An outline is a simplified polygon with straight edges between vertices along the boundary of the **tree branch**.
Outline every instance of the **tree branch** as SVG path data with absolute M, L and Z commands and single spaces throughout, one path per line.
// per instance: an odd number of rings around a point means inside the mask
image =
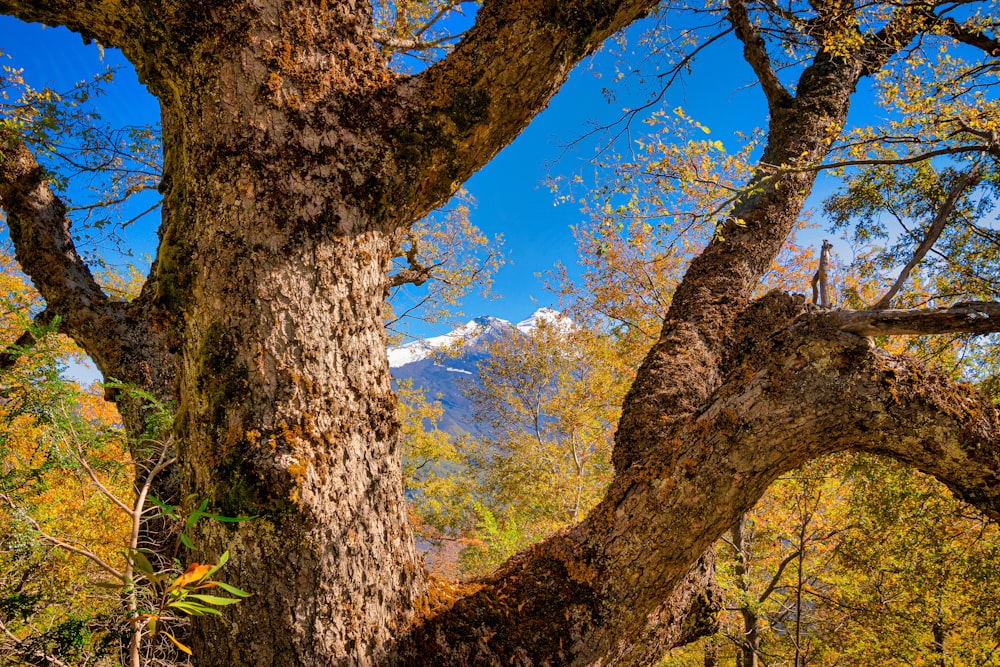
M 454 42 L 461 38 L 462 34 L 448 34 L 431 39 L 423 39 L 423 34 L 451 12 L 455 10 L 461 12 L 460 7 L 464 0 L 454 0 L 443 5 L 417 30 L 412 33 L 412 37 L 402 37 L 381 31 L 375 33 L 374 40 L 382 46 L 391 51 L 396 52 L 428 50 L 442 47 L 450 42 Z
M 0 14 L 13 16 L 26 22 L 36 22 L 51 26 L 63 26 L 81 35 L 86 42 L 97 41 L 102 45 L 108 47 L 113 46 L 122 47 L 128 42 L 133 41 L 140 35 L 142 22 L 135 19 L 143 15 L 138 11 L 127 11 L 120 0 L 81 0 L 77 2 L 62 2 L 50 0 L 0 0 Z
M 892 17 L 880 31 L 866 37 L 860 51 L 859 56 L 864 64 L 863 75 L 870 76 L 876 73 L 896 54 L 920 32 L 922 27 L 919 20 L 914 20 L 911 9 L 906 7 L 896 10 Z
M 977 185 L 981 178 L 979 166 L 977 165 L 960 175 L 949 191 L 946 198 L 931 223 L 922 241 L 913 256 L 901 271 L 895 282 L 885 295 L 873 306 L 873 310 L 881 310 L 890 308 L 892 298 L 898 293 L 914 268 L 924 257 L 937 241 L 944 229 L 954 209 L 963 193 Z
M 984 34 L 978 30 L 970 29 L 949 17 L 940 17 L 927 8 L 918 13 L 927 20 L 930 25 L 940 30 L 957 41 L 981 50 L 989 56 L 1000 57 L 1000 40 Z
M 408 38 L 398 37 L 386 34 L 376 33 L 374 40 L 382 46 L 394 52 L 418 51 L 422 51 L 440 48 L 447 48 L 448 44 L 458 39 L 458 36 L 448 35 L 428 40 L 424 40 L 417 38 Z
M 444 201 L 456 187 L 509 143 L 546 104 L 564 81 L 575 64 L 594 50 L 605 38 L 650 11 L 657 3 L 653 0 L 570 0 L 556 3 L 534 0 L 513 4 L 498 0 L 486 0 L 477 15 L 475 25 L 446 58 L 418 75 L 400 80 L 386 104 L 403 109 L 404 113 L 384 114 L 397 120 L 389 132 L 398 137 L 395 159 L 399 167 L 400 181 L 385 192 L 386 208 L 395 212 L 394 219 L 413 221 Z
M 672 420 L 657 419 L 663 444 L 642 462 L 617 473 L 603 501 L 584 521 L 519 554 L 448 609 L 440 611 L 405 640 L 413 643 L 402 664 L 436 664 L 465 644 L 469 663 L 498 664 L 547 660 L 561 664 L 647 665 L 641 644 L 622 654 L 616 649 L 622 638 L 644 638 L 662 605 L 706 548 L 752 507 L 775 479 L 813 458 L 851 449 L 892 456 L 936 477 L 994 519 L 1000 518 L 1000 414 L 987 398 L 910 358 L 890 356 L 874 348 L 866 339 L 839 331 L 827 314 L 808 313 L 776 331 L 769 325 L 803 303 L 801 297 L 769 297 L 762 307 L 777 307 L 782 315 L 750 328 L 717 391 L 699 413 Z M 549 609 L 565 609 L 565 614 L 545 613 Z
M 405 284 L 422 285 L 433 276 L 433 272 L 440 264 L 428 266 L 421 264 L 418 258 L 418 244 L 414 235 L 409 236 L 410 245 L 406 252 L 398 254 L 407 260 L 407 267 L 400 269 L 389 277 L 389 287 L 398 287 Z
M 962 302 L 945 309 L 914 309 L 896 310 L 834 311 L 823 316 L 830 325 L 840 330 L 862 336 L 909 335 L 932 335 L 962 333 L 983 334 L 1000 332 L 1000 303 L 986 302 Z
M 126 579 L 124 573 L 116 569 L 99 556 L 89 549 L 66 542 L 47 533 L 43 530 L 38 522 L 23 512 L 19 515 L 31 526 L 41 540 L 49 544 L 64 550 L 84 557 L 92 562 L 115 578 L 125 583 Z M 0 493 L 0 500 L 4 501 L 15 511 L 21 510 L 8 495 Z
M 765 589 L 758 597 L 758 602 L 762 604 L 769 598 L 779 583 L 782 575 L 787 566 L 799 557 L 802 549 L 796 549 L 783 559 L 779 564 L 768 585 Z
M 948 155 L 957 155 L 971 153 L 989 153 L 997 150 L 989 144 L 974 144 L 970 145 L 945 147 L 901 158 L 878 158 L 845 160 L 802 167 L 787 167 L 771 166 L 775 173 L 784 172 L 820 171 L 858 166 L 905 165 L 928 161 L 933 158 Z
M 113 321 L 121 319 L 125 306 L 124 302 L 111 302 L 95 280 L 85 262 L 76 251 L 70 232 L 70 221 L 66 215 L 66 206 L 51 192 L 42 168 L 13 128 L 3 127 L 0 132 L 0 207 L 6 211 L 10 233 L 18 263 L 29 276 L 46 301 L 47 310 L 60 316 L 64 331 L 73 337 L 94 359 L 103 372 L 113 367 L 109 355 L 109 337 L 114 338 L 122 333 Z
M 35 333 L 32 329 L 28 329 L 19 336 L 14 343 L 10 345 L 0 353 L 0 370 L 5 370 L 11 368 L 23 354 L 25 350 L 34 346 L 38 340 L 35 335 Z M 44 309 L 33 318 L 33 325 L 36 327 L 45 327 L 51 324 L 55 316 L 50 310 Z
M 746 5 L 743 0 L 733 0 L 729 3 L 730 7 L 728 17 L 735 30 L 736 35 L 744 45 L 744 58 L 751 66 L 756 74 L 767 99 L 769 110 L 773 113 L 776 108 L 785 107 L 791 102 L 792 96 L 782 84 L 775 73 L 766 49 L 764 40 L 754 27 L 751 21 Z

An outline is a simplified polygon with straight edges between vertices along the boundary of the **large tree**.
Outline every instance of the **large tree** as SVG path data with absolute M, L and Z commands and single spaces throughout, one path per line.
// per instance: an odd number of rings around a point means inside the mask
M 379 31 L 369 2 L 281 0 L 0 0 L 0 10 L 26 20 L 64 26 L 124 52 L 162 107 L 164 205 L 157 258 L 140 297 L 126 304 L 104 294 L 73 246 L 65 209 L 15 126 L 0 127 L 0 196 L 20 263 L 63 324 L 105 374 L 175 399 L 181 492 L 208 499 L 217 513 L 258 517 L 236 525 L 198 524 L 191 559 L 207 563 L 229 549 L 228 580 L 256 595 L 231 617 L 197 619 L 191 637 L 200 664 L 646 664 L 668 647 L 702 633 L 715 600 L 704 551 L 784 472 L 826 452 L 855 448 L 891 455 L 934 475 L 995 519 L 1000 517 L 1000 418 L 988 400 L 909 359 L 878 353 L 865 335 L 999 330 L 1000 307 L 979 304 L 942 311 L 835 311 L 808 309 L 802 298 L 776 293 L 754 301 L 753 292 L 798 218 L 820 163 L 843 128 L 855 87 L 931 36 L 961 42 L 995 57 L 1000 47 L 977 5 L 933 2 L 858 4 L 822 0 L 784 5 L 736 0 L 707 7 L 741 42 L 767 100 L 770 117 L 760 164 L 714 239 L 689 268 L 623 407 L 613 455 L 614 478 L 604 499 L 585 520 L 514 557 L 492 575 L 458 590 L 426 579 L 415 551 L 402 494 L 397 423 L 385 352 L 384 305 L 391 259 L 412 223 L 438 205 L 517 134 L 547 102 L 575 64 L 610 35 L 655 8 L 654 0 L 485 0 L 472 27 L 450 53 L 416 75 L 397 75 L 391 67 L 391 46 L 417 46 L 422 34 Z M 939 134 L 954 151 L 997 159 L 996 123 L 962 117 Z M 970 65 L 969 76 L 995 76 L 996 60 Z M 928 75 L 961 79 L 960 73 L 934 70 Z

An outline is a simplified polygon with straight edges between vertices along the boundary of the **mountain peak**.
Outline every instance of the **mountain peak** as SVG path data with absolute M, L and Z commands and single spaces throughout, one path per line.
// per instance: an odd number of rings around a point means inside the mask
M 480 316 L 443 335 L 416 340 L 406 344 L 387 349 L 390 368 L 396 368 L 428 358 L 436 351 L 464 342 L 476 340 L 484 335 L 495 335 L 509 329 L 513 329 L 513 325 L 505 320 L 489 316 Z
M 396 368 L 428 358 L 436 351 L 462 342 L 474 344 L 481 340 L 509 334 L 515 330 L 527 335 L 543 322 L 559 325 L 570 320 L 552 308 L 543 307 L 536 310 L 531 316 L 515 325 L 505 320 L 487 315 L 477 317 L 443 335 L 418 340 L 396 347 L 387 349 L 390 368 Z
M 571 321 L 559 311 L 546 307 L 541 307 L 534 312 L 531 316 L 517 324 L 516 328 L 523 333 L 527 334 L 534 330 L 542 323 L 561 327 L 565 327 Z

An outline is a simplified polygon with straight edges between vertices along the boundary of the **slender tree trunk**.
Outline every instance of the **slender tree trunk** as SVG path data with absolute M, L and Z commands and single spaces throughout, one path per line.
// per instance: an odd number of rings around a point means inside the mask
M 803 583 L 804 561 L 804 541 L 800 532 L 800 537 L 797 561 L 796 574 L 795 603 L 794 659 L 794 667 L 804 667 L 805 661 L 802 649 L 802 612 L 803 608 L 802 603 Z
M 938 603 L 938 608 L 934 619 L 932 623 L 933 647 L 937 667 L 947 667 L 946 640 L 946 629 L 943 616 L 943 601 L 939 594 Z
M 704 643 L 703 666 L 706 667 L 719 667 L 719 635 L 713 635 L 705 639 Z
M 755 609 L 750 602 L 751 592 L 749 582 L 749 547 L 744 538 L 743 529 L 747 514 L 741 514 L 731 529 L 733 544 L 736 554 L 735 572 L 738 586 L 746 599 L 739 609 L 743 620 L 743 634 L 738 649 L 739 657 L 738 664 L 742 667 L 758 667 L 758 663 L 760 636 L 759 619 Z

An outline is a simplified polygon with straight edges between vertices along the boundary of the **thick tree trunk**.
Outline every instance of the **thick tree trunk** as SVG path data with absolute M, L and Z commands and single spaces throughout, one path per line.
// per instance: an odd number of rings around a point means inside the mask
M 205 520 L 195 534 L 195 559 L 212 562 L 227 548 L 231 555 L 225 579 L 255 594 L 234 619 L 198 624 L 194 643 L 200 660 L 212 664 L 326 665 L 348 659 L 358 664 L 377 663 L 389 641 L 406 622 L 423 584 L 403 501 L 394 399 L 390 389 L 381 313 L 390 240 L 378 233 L 360 233 L 294 244 L 301 254 L 276 241 L 277 230 L 215 215 L 210 225 L 229 227 L 228 242 L 203 248 L 206 269 L 194 278 L 199 299 L 188 311 L 182 352 L 181 403 L 177 426 L 186 491 L 211 500 L 211 506 L 225 515 L 258 517 L 234 527 Z M 377 258 L 381 261 L 357 262 L 358 257 Z
M 255 595 L 233 617 L 199 619 L 191 641 L 200 663 L 221 665 L 254 664 L 292 665 L 375 664 L 385 657 L 387 644 L 408 621 L 425 582 L 407 520 L 402 488 L 395 401 L 389 381 L 383 308 L 396 232 L 372 217 L 370 176 L 356 171 L 364 152 L 375 162 L 380 144 L 347 132 L 336 103 L 304 112 L 308 95 L 326 95 L 319 72 L 329 64 L 303 62 L 267 93 L 248 94 L 246 73 L 280 55 L 280 35 L 257 34 L 251 44 L 207 54 L 171 83 L 180 101 L 165 111 L 166 199 L 169 216 L 159 255 L 159 298 L 175 316 L 171 326 L 179 345 L 179 403 L 175 426 L 185 494 L 208 500 L 214 513 L 255 519 L 234 525 L 202 520 L 193 532 L 194 560 L 214 563 L 226 549 L 231 555 L 222 577 Z M 353 54 L 355 82 L 367 85 L 363 54 Z M 352 29 L 347 20 L 331 23 L 330 33 Z M 339 35 L 319 33 L 312 39 L 339 39 L 338 45 L 350 44 Z

